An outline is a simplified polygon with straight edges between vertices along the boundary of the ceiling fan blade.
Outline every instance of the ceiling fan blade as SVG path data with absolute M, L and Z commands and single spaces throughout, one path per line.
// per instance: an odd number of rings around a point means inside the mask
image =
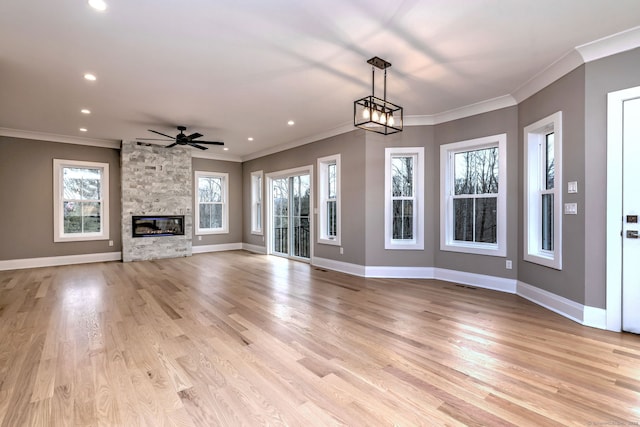
M 152 138 L 136 138 L 136 140 L 145 141 L 167 141 L 166 139 Z
M 224 142 L 214 141 L 197 141 L 197 143 L 202 144 L 220 145 L 224 145 Z
M 176 145 L 179 145 L 177 144 L 179 143 L 175 142 L 171 144 L 166 146 L 165 148 L 170 148 Z
M 203 135 L 197 132 L 196 132 L 186 137 L 190 140 L 191 140 L 202 137 Z
M 148 131 L 159 135 L 164 136 L 173 140 L 175 138 L 174 136 L 170 136 L 168 135 L 154 130 L 148 129 Z
M 203 150 L 207 150 L 207 147 L 204 147 L 195 143 L 189 142 L 190 143 L 186 143 L 189 145 L 196 148 Z

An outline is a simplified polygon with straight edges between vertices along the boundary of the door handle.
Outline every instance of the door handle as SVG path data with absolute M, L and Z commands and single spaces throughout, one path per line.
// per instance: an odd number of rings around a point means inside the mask
M 640 237 L 639 234 L 638 230 L 627 230 L 626 235 L 627 238 L 633 239 L 637 239 Z

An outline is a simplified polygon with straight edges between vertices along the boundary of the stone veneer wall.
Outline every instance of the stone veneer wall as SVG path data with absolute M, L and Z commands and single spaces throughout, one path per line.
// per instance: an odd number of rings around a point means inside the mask
M 122 256 L 124 262 L 153 259 L 192 256 L 192 162 L 189 148 L 177 146 L 169 149 L 155 145 L 140 145 L 136 142 L 123 141 L 121 152 L 122 236 Z M 185 236 L 172 236 L 133 238 L 132 233 L 132 215 L 185 215 Z

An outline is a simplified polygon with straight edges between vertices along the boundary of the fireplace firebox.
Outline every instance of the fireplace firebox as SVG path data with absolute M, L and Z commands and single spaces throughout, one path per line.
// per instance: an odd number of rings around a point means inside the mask
M 184 216 L 174 215 L 172 216 L 132 216 L 132 237 L 148 237 L 171 236 L 184 235 Z

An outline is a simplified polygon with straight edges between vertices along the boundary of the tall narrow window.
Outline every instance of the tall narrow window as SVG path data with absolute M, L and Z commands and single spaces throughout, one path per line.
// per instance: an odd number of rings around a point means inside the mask
M 415 249 L 419 250 L 424 248 L 424 210 L 423 203 L 424 157 L 424 149 L 420 147 L 411 148 L 405 147 L 398 148 L 386 148 L 385 153 L 385 249 Z
M 196 171 L 195 177 L 197 200 L 197 205 L 195 208 L 195 214 L 196 234 L 216 234 L 228 232 L 228 174 Z
M 251 172 L 251 190 L 252 200 L 251 221 L 252 227 L 251 232 L 254 234 L 263 235 L 262 226 L 263 218 L 263 205 L 262 201 L 263 187 L 263 172 L 261 171 Z
M 562 113 L 558 112 L 529 126 L 524 129 L 525 148 L 524 152 L 525 178 L 525 249 L 524 256 L 525 260 L 557 269 L 562 269 L 561 236 L 561 195 L 561 156 L 562 134 Z
M 319 225 L 318 242 L 324 244 L 341 245 L 340 226 L 340 154 L 318 158 L 319 188 L 318 196 L 319 216 Z
M 500 256 L 506 256 L 506 133 L 472 140 L 441 145 L 441 250 Z
M 105 163 L 88 162 L 54 159 L 54 241 L 59 242 L 85 240 L 103 240 L 109 238 L 109 205 L 108 201 L 109 187 L 109 165 Z

